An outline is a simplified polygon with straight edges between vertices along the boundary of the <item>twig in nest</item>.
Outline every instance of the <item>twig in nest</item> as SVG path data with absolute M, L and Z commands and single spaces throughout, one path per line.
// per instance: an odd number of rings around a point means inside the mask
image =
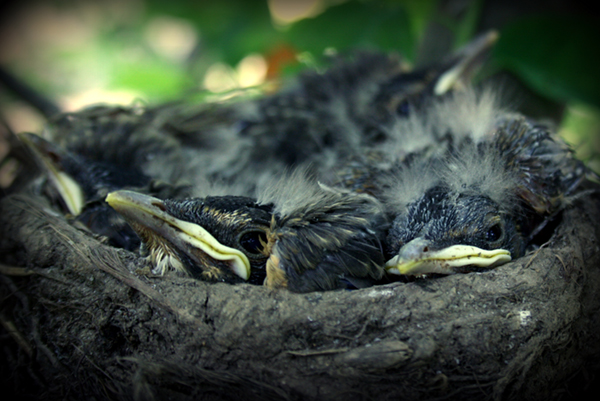
M 327 349 L 314 351 L 310 350 L 300 351 L 284 351 L 288 354 L 295 356 L 305 356 L 303 357 L 310 356 L 325 355 L 342 353 L 350 350 L 350 348 L 346 347 L 342 347 L 344 348 Z
M 20 348 L 24 350 L 26 354 L 30 357 L 32 357 L 33 353 L 32 347 L 27 341 L 24 336 L 20 333 L 12 321 L 7 320 L 4 316 L 0 314 L 0 322 L 8 334 L 13 338 Z
M 563 260 L 558 254 L 554 254 L 554 255 L 561 263 L 563 267 L 564 271 L 567 271 L 567 268 Z
M 529 268 L 529 267 L 533 262 L 541 250 L 548 245 L 548 242 L 547 242 L 543 244 L 533 253 L 533 254 L 526 265 L 525 268 Z
M 21 267 L 9 266 L 2 264 L 0 264 L 0 274 L 3 274 L 9 276 L 28 276 L 36 274 L 36 272 L 27 268 Z

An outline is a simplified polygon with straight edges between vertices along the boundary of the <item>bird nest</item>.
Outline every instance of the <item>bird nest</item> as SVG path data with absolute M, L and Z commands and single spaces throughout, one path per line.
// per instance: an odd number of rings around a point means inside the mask
M 147 263 L 134 253 L 104 245 L 100 239 L 73 225 L 52 210 L 42 198 L 14 194 L 0 202 L 0 246 L 3 251 L 1 283 L 3 336 L 2 378 L 6 385 L 21 394 L 45 399 L 178 400 L 254 400 L 469 399 L 553 399 L 565 394 L 567 382 L 599 354 L 600 313 L 600 256 L 598 252 L 600 207 L 596 194 L 580 199 L 566 211 L 547 244 L 526 256 L 488 272 L 419 279 L 351 291 L 343 290 L 300 294 L 258 286 L 209 283 L 177 276 L 150 277 L 136 273 Z

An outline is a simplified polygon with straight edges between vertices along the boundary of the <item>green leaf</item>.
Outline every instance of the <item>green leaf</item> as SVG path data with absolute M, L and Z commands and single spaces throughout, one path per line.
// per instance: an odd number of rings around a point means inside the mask
M 403 6 L 408 14 L 408 19 L 410 23 L 412 38 L 418 42 L 421 38 L 429 22 L 433 17 L 434 14 L 437 9 L 439 1 L 437 0 L 395 0 L 395 2 Z
M 573 146 L 577 158 L 584 161 L 589 168 L 593 169 L 596 173 L 600 173 L 600 109 L 588 105 L 580 104 L 569 104 L 565 111 L 565 114 L 560 126 L 559 133 L 563 139 Z
M 400 4 L 387 5 L 376 2 L 367 2 L 350 1 L 329 8 L 324 12 L 313 18 L 304 19 L 293 24 L 286 33 L 286 39 L 301 51 L 308 51 L 315 55 L 321 55 L 326 48 L 334 48 L 341 51 L 353 48 L 367 47 L 398 51 L 410 60 L 414 59 L 415 43 L 413 39 L 410 22 L 405 8 Z
M 481 18 L 480 19 L 483 6 L 483 0 L 473 0 L 468 5 L 465 14 L 461 20 L 457 25 L 456 30 L 455 49 L 457 49 L 464 45 L 474 37 Z
M 115 89 L 125 88 L 141 92 L 150 100 L 174 98 L 181 94 L 185 88 L 190 88 L 192 85 L 187 76 L 177 67 L 163 62 L 156 61 L 152 62 L 146 59 L 139 62 L 120 63 L 113 66 L 109 87 Z
M 502 30 L 499 41 L 493 52 L 495 60 L 500 66 L 512 71 L 520 77 L 535 90 L 548 97 L 560 101 L 581 101 L 600 106 L 600 75 L 597 70 L 600 63 L 600 31 L 597 23 L 582 17 L 535 16 L 521 19 Z
M 250 53 L 257 52 L 261 53 L 268 49 L 281 40 L 282 33 L 277 31 L 272 23 L 266 0 L 232 0 L 191 2 L 186 0 L 171 0 L 167 2 L 160 0 L 149 0 L 149 16 L 168 15 L 186 19 L 192 23 L 199 32 L 202 42 L 202 50 L 213 55 L 214 58 L 233 66 Z

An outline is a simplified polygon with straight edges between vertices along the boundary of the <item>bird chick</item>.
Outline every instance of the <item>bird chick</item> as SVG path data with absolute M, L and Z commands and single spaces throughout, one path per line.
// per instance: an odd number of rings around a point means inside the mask
M 215 171 L 215 176 L 227 179 L 252 174 L 252 178 L 262 169 L 282 169 L 310 164 L 315 171 L 323 171 L 336 164 L 338 160 L 361 151 L 363 147 L 383 140 L 389 136 L 390 125 L 398 118 L 403 118 L 429 98 L 443 95 L 468 82 L 497 38 L 497 32 L 491 32 L 478 38 L 442 62 L 409 70 L 399 55 L 370 52 L 356 52 L 349 56 L 337 56 L 325 71 L 306 71 L 290 84 L 278 92 L 252 101 L 235 103 L 230 107 L 229 124 L 237 127 L 237 133 L 232 138 L 231 152 L 235 155 L 228 166 Z M 193 136 L 194 124 L 185 124 L 183 131 L 189 131 L 188 136 Z
M 41 189 L 53 203 L 95 233 L 105 237 L 109 244 L 131 250 L 137 249 L 140 243 L 138 237 L 124 221 L 111 209 L 104 202 L 102 198 L 110 190 L 127 187 L 140 187 L 148 186 L 151 180 L 139 171 L 131 170 L 118 170 L 112 165 L 99 162 L 91 162 L 80 156 L 59 147 L 34 134 L 24 133 L 18 135 L 21 140 L 33 154 L 38 165 L 45 174 L 46 181 L 41 185 Z
M 95 233 L 106 237 L 111 245 L 133 250 L 139 248 L 139 238 L 118 214 L 103 201 L 110 191 L 129 188 L 159 196 L 177 196 L 187 190 L 184 185 L 172 185 L 161 182 L 158 174 L 152 177 L 147 173 L 154 173 L 158 164 L 163 168 L 162 177 L 169 179 L 176 175 L 170 172 L 179 159 L 178 149 L 167 136 L 141 134 L 146 131 L 133 110 L 97 107 L 77 113 L 58 115 L 50 126 L 53 136 L 62 146 L 30 133 L 19 134 L 20 141 L 30 150 L 46 179 L 41 186 L 42 191 L 67 214 L 73 217 Z
M 273 204 L 273 217 L 268 234 L 267 252 L 269 256 L 266 266 L 266 278 L 265 285 L 271 288 L 285 288 L 294 292 L 309 292 L 368 286 L 382 278 L 384 257 L 381 244 L 387 224 L 383 208 L 375 198 L 325 186 L 310 179 L 303 170 L 297 170 L 263 191 L 259 197 L 261 203 Z
M 436 153 L 425 158 L 409 158 L 410 162 L 399 163 L 395 172 L 389 174 L 383 185 L 387 187 L 384 194 L 394 219 L 387 238 L 387 248 L 391 258 L 386 264 L 387 273 L 413 276 L 428 273 L 448 274 L 490 269 L 523 255 L 537 226 L 545 219 L 563 209 L 584 178 L 587 171 L 581 162 L 575 159 L 568 146 L 543 126 L 535 123 L 520 115 L 502 110 L 489 92 L 478 93 L 469 91 L 440 101 L 420 116 L 421 126 L 412 133 L 426 131 L 430 137 L 445 137 Z
M 498 32 L 492 30 L 477 36 L 456 51 L 437 62 L 428 65 L 420 66 L 412 71 L 399 74 L 380 84 L 379 89 L 371 105 L 371 115 L 382 115 L 382 110 L 387 117 L 379 122 L 392 122 L 397 117 L 405 117 L 428 103 L 429 99 L 445 95 L 456 90 L 461 90 L 470 85 L 472 78 L 482 65 L 489 51 L 497 41 L 499 37 Z
M 105 201 L 126 220 L 140 237 L 152 266 L 152 273 L 162 275 L 171 270 L 209 281 L 221 281 L 233 283 L 249 280 L 254 284 L 260 284 L 264 281 L 265 273 L 267 233 L 271 219 L 270 207 L 257 204 L 253 199 L 240 196 L 226 196 L 185 199 L 181 200 L 171 199 L 161 200 L 157 198 L 132 191 L 123 190 L 109 193 Z
M 125 218 L 141 238 L 152 264 L 154 273 L 162 274 L 171 269 L 205 280 L 235 283 L 247 280 L 253 284 L 264 284 L 271 288 L 285 288 L 295 292 L 304 292 L 366 286 L 382 278 L 384 258 L 381 243 L 387 223 L 382 206 L 373 197 L 345 192 L 319 185 L 308 179 L 303 171 L 288 175 L 262 190 L 258 200 L 242 196 L 219 196 L 181 200 L 163 200 L 130 191 L 117 191 L 109 194 L 105 201 Z

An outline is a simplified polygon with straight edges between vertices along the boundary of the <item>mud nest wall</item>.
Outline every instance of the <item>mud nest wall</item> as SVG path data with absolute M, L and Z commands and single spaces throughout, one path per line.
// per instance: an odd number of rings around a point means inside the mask
M 1 270 L 2 376 L 5 389 L 38 399 L 183 400 L 284 400 L 317 399 L 321 400 L 512 399 L 557 399 L 574 390 L 566 385 L 600 355 L 600 224 L 600 201 L 595 195 L 579 200 L 564 215 L 549 243 L 535 252 L 489 272 L 401 282 L 359 290 L 301 294 L 249 285 L 212 284 L 175 276 L 153 278 L 135 274 L 146 262 L 132 253 L 106 246 L 97 238 L 73 226 L 37 198 L 19 195 L 5 198 L 0 202 L 0 246 L 3 252 Z

